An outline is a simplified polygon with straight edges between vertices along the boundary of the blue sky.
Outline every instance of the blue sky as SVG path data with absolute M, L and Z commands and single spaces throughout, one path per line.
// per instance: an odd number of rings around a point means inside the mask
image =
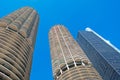
M 35 48 L 34 50 L 33 61 L 30 80 L 52 80 L 52 70 L 51 65 L 50 54 L 48 38 L 48 33 L 51 27 L 57 24 L 62 24 L 66 26 L 69 30 L 75 39 L 76 39 L 77 34 L 78 30 L 83 30 L 87 27 L 90 27 L 102 36 L 108 40 L 120 49 L 120 35 L 119 37 L 120 31 L 120 0 L 1 0 L 0 3 L 0 17 L 2 17 L 6 15 L 19 8 L 26 6 L 30 6 L 36 9 L 40 15 L 40 21 L 38 31 Z

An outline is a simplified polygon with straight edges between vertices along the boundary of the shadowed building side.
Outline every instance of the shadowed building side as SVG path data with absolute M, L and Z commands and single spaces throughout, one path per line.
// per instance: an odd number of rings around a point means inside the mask
M 49 37 L 50 47 L 51 53 L 52 65 L 54 80 L 88 80 L 86 79 L 93 80 L 102 80 L 101 78 L 94 68 L 93 68 L 91 63 L 85 54 L 74 39 L 73 38 L 69 32 L 64 26 L 60 25 L 57 25 L 53 27 L 52 28 L 49 33 Z
M 39 19 L 39 15 L 37 14 L 35 10 L 29 7 L 25 7 L 23 8 L 22 8 L 0 19 L 0 80 L 29 80 L 30 70 L 31 69 L 32 55 L 34 47 L 36 35 Z
M 78 32 L 77 41 L 78 43 L 84 51 L 92 63 L 95 68 L 99 73 L 102 76 L 103 80 L 120 80 L 120 54 L 118 50 L 119 49 L 116 49 L 113 45 L 98 34 L 89 28 L 85 29 L 88 31 L 80 31 Z

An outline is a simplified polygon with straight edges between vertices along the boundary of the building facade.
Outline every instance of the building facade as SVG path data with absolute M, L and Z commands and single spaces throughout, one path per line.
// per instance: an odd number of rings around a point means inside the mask
M 38 24 L 39 20 L 39 16 L 38 15 L 34 9 L 28 7 L 24 7 L 24 8 L 19 9 L 8 15 L 0 19 L 0 80 L 29 80 L 30 71 L 31 67 L 32 55 L 35 41 L 37 29 Z
M 49 33 L 50 48 L 51 52 L 52 65 L 54 80 L 102 80 L 100 76 L 94 68 L 93 68 L 91 63 L 85 54 L 74 39 L 73 38 L 69 32 L 64 26 L 60 25 L 55 25 L 57 26 L 52 27 Z
M 80 31 L 78 32 L 77 41 L 88 57 L 97 71 L 98 71 L 101 76 L 102 76 L 103 80 L 120 80 L 120 54 L 112 44 L 109 44 L 111 43 L 107 41 L 95 32 L 89 28 L 87 28 L 87 31 Z

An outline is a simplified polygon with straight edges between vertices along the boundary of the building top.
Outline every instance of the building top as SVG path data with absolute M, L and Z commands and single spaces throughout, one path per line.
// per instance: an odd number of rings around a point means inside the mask
M 97 36 L 100 38 L 109 45 L 113 48 L 118 52 L 120 53 L 120 50 L 116 47 L 108 40 L 107 40 L 101 36 L 93 30 L 90 28 L 88 27 L 84 30 L 91 32 L 92 32 Z
M 32 45 L 34 44 L 37 30 L 39 20 L 39 16 L 38 14 L 33 8 L 29 7 L 24 7 L 22 8 L 21 8 L 4 17 L 0 19 L 0 27 L 3 28 L 8 29 L 12 31 L 16 32 L 22 36 L 22 37 L 27 38 L 28 42 Z

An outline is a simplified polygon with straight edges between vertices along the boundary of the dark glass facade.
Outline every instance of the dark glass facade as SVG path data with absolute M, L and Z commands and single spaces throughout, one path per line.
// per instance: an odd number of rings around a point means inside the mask
M 93 32 L 85 31 L 79 31 L 78 34 L 77 38 L 77 42 L 78 42 L 80 46 L 84 51 L 92 63 L 93 65 L 99 73 L 102 76 L 103 80 L 120 80 L 120 53 L 118 52 L 112 47 L 100 38 L 95 34 Z

